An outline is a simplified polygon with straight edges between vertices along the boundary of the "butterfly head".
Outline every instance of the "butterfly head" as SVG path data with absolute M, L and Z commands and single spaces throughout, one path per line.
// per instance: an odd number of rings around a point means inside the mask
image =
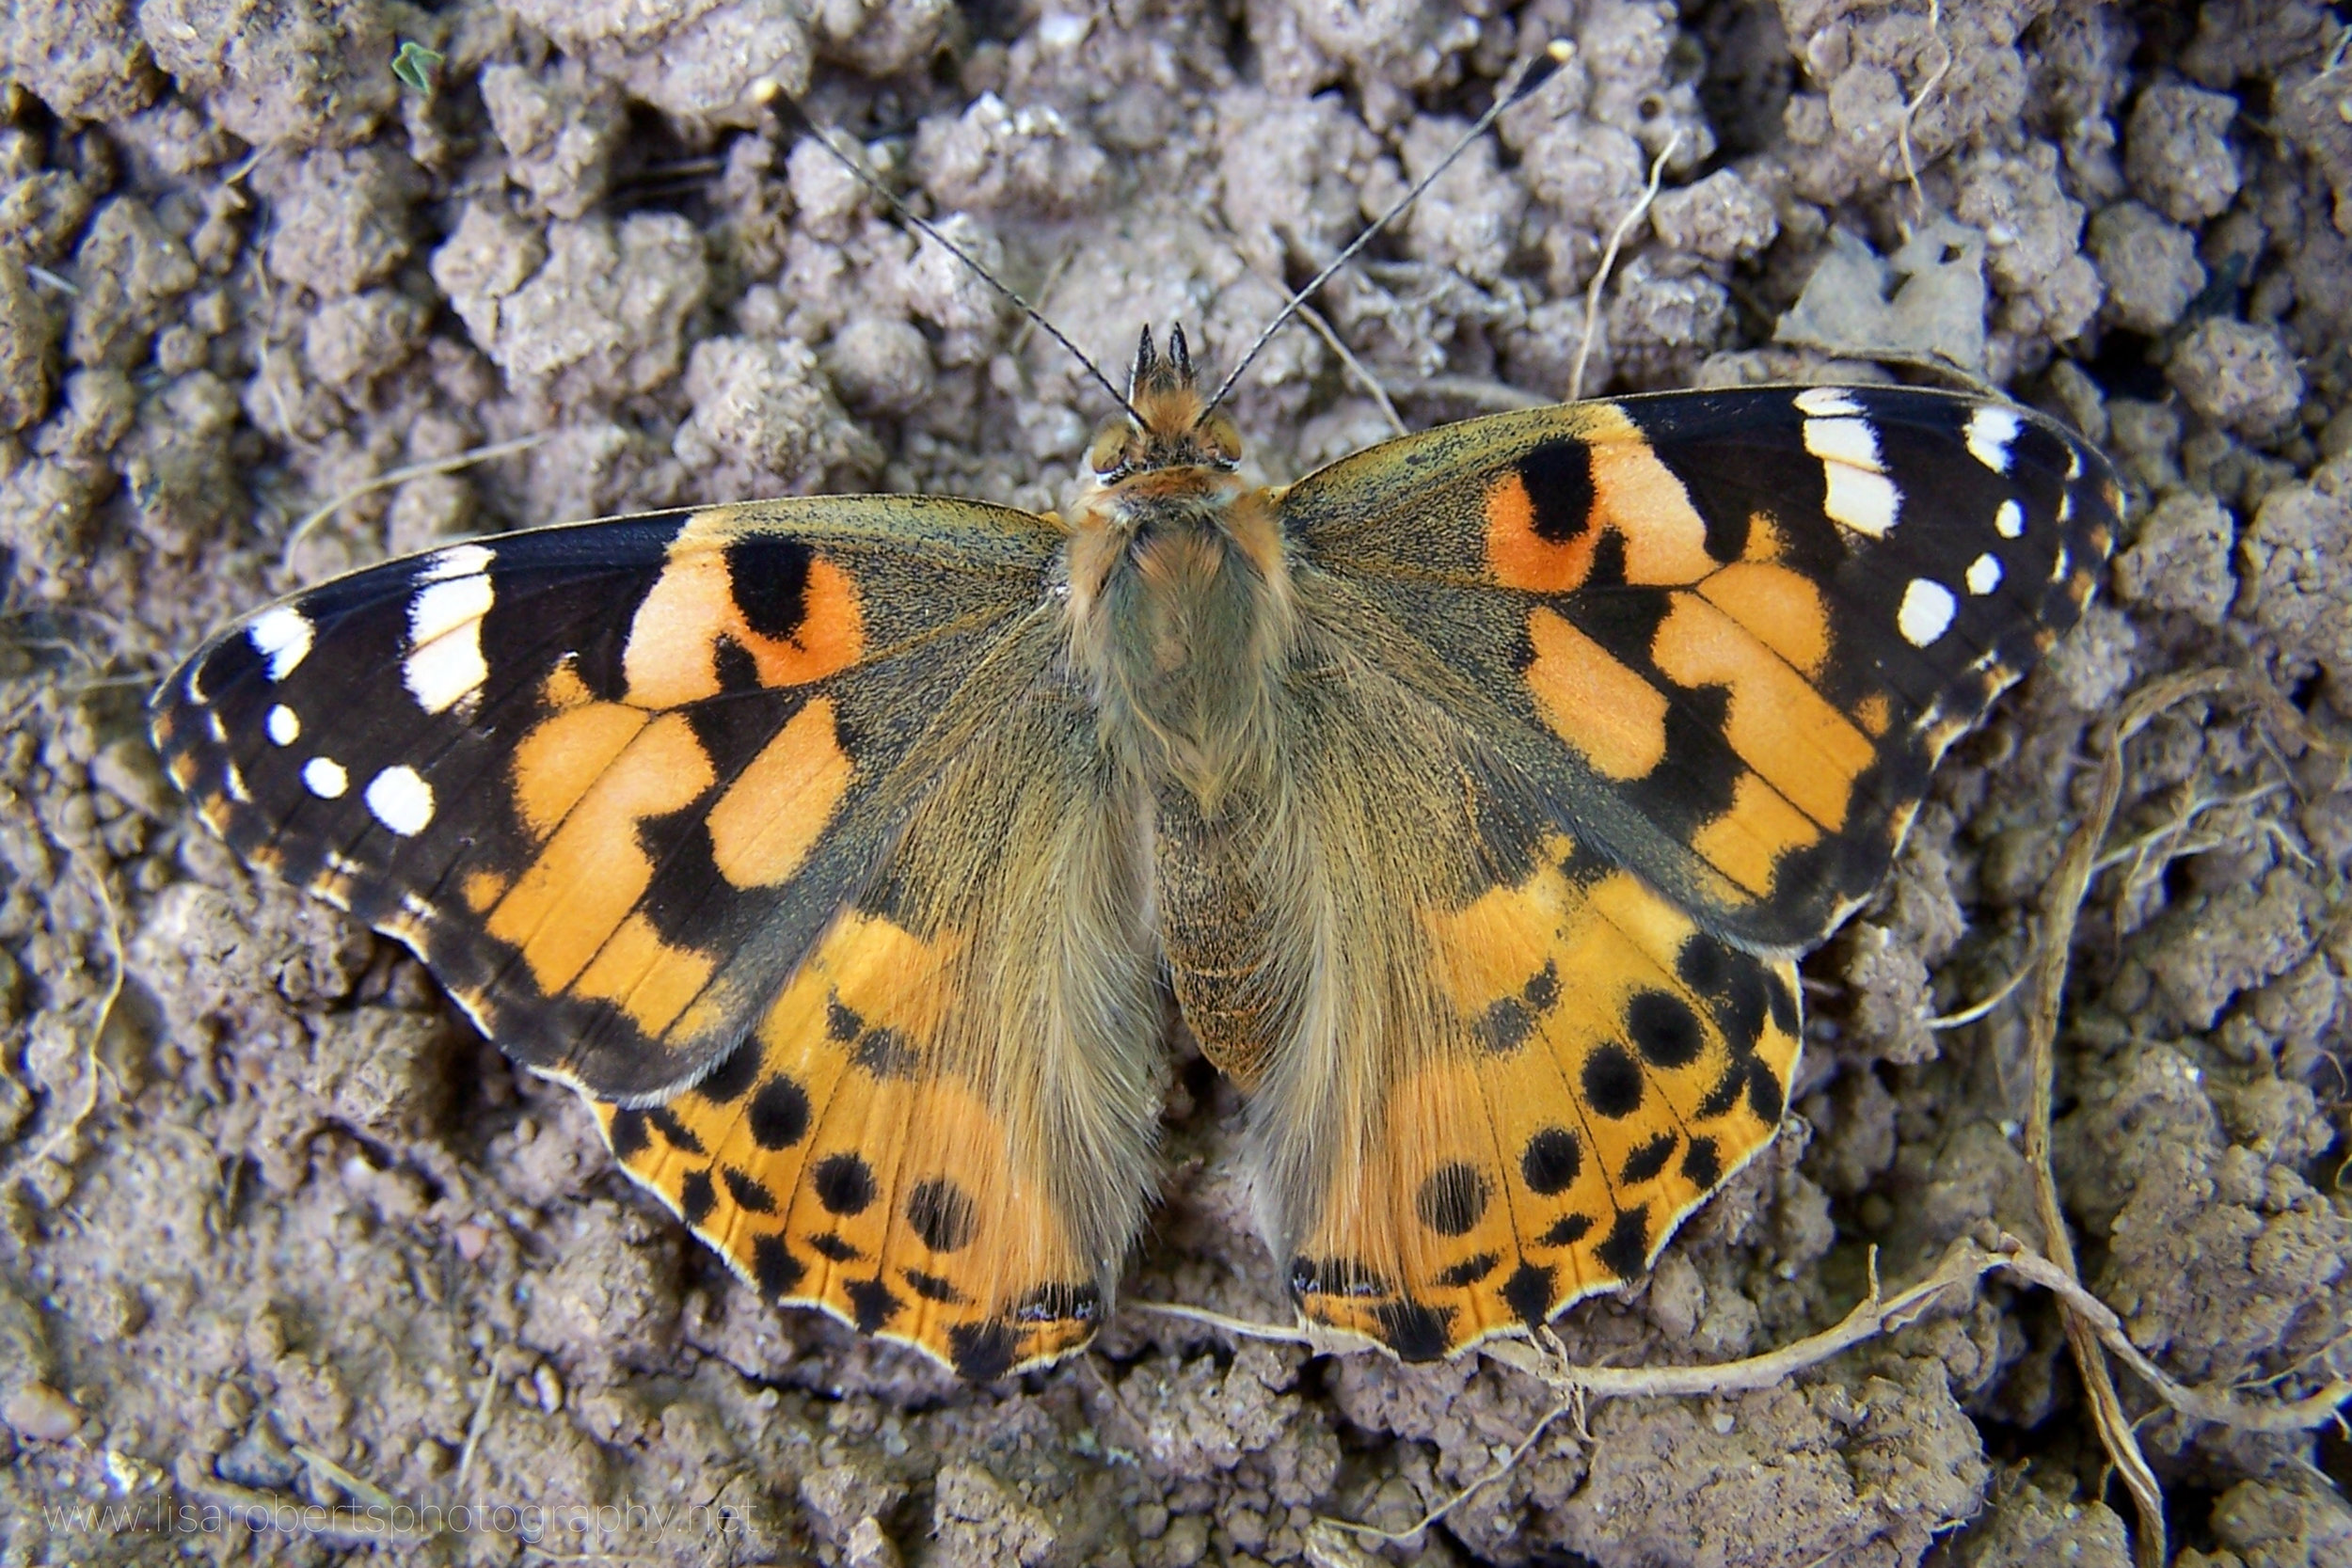
M 1159 353 L 1149 326 L 1142 330 L 1129 385 L 1127 403 L 1132 414 L 1105 424 L 1089 449 L 1089 465 L 1096 483 L 1110 484 L 1138 473 L 1175 468 L 1205 468 L 1229 472 L 1237 465 L 1242 446 L 1236 425 L 1221 409 L 1203 416 L 1206 401 L 1196 384 L 1196 373 L 1182 325 L 1170 325 L 1166 355 Z

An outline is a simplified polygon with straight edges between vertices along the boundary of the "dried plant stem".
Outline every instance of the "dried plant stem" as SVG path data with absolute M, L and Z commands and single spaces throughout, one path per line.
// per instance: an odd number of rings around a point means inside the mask
M 1572 371 L 1567 401 L 1576 402 L 1581 399 L 1588 362 L 1598 325 L 1600 299 L 1626 238 L 1654 202 L 1660 189 L 1664 166 L 1678 147 L 1682 133 L 1678 128 L 1653 160 L 1643 195 L 1613 230 L 1587 293 L 1582 336 Z

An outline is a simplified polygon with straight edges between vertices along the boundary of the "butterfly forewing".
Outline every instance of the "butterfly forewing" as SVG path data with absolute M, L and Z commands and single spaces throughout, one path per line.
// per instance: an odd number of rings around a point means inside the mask
M 414 947 L 492 1038 L 520 1059 L 612 1100 L 652 1100 L 700 1075 L 743 1036 L 873 863 L 910 795 L 898 768 L 941 715 L 991 698 L 990 656 L 1038 606 L 1055 533 L 1032 515 L 982 505 L 885 499 L 760 503 L 543 530 L 460 545 L 357 573 L 263 610 L 199 651 L 158 694 L 152 728 L 170 772 L 230 845 L 255 864 L 305 885 Z
M 2042 418 L 1974 398 L 1899 388 L 1768 388 L 1624 400 L 1501 416 L 1385 444 L 1308 477 L 1281 501 L 1312 647 L 1289 684 L 1282 816 L 1323 841 L 1303 861 L 1356 868 L 1272 913 L 1263 961 L 1321 943 L 1287 1037 L 1263 1051 L 1251 1151 L 1303 1314 L 1418 1359 L 1525 1327 L 1646 1267 L 1677 1223 L 1773 1137 L 1795 1070 L 1802 1028 L 1790 952 L 1817 941 L 1877 885 L 1945 748 L 2078 616 L 2115 529 L 2119 488 L 2099 456 Z
M 1633 398 L 1498 416 L 1385 444 L 1311 475 L 1284 497 L 1283 522 L 1313 569 L 1332 578 L 1364 651 L 1476 721 L 1569 831 L 1592 841 L 1726 935 L 1755 946 L 1790 951 L 1818 940 L 1875 886 L 1911 818 L 1936 757 L 2077 618 L 2114 536 L 2121 491 L 2103 458 L 2040 415 L 1978 398 L 1913 388 L 1774 388 Z

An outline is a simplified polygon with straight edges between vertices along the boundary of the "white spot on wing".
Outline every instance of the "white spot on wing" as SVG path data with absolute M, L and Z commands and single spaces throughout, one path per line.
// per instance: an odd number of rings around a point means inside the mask
M 1801 391 L 1793 400 L 1796 409 L 1809 416 L 1821 417 L 1852 416 L 1863 414 L 1863 409 L 1845 388 L 1835 387 L 1813 387 Z
M 1967 449 L 1983 466 L 1996 473 L 2007 474 L 2010 464 L 2010 446 L 2024 426 L 2020 417 L 2009 409 L 1990 405 L 1978 408 L 1971 414 L 1964 432 Z
M 449 547 L 429 558 L 419 575 L 421 581 L 435 582 L 480 574 L 486 571 L 493 559 L 493 552 L 483 545 L 467 544 Z
M 2025 521 L 2022 506 L 2015 499 L 2002 501 L 1994 519 L 1995 531 L 2003 538 L 2012 540 L 2023 536 Z
M 1842 464 L 1878 474 L 1884 471 L 1875 430 L 1867 420 L 1857 418 L 1810 419 L 1803 426 L 1803 438 L 1808 453 L 1831 465 Z
M 2060 582 L 2066 578 L 2071 568 L 2071 559 L 2067 549 L 2062 544 L 2057 552 L 2049 580 L 2054 583 Z
M 1946 586 L 1927 578 L 1913 578 L 1907 586 L 1897 615 L 1898 629 L 1906 641 L 1915 647 L 1926 649 L 1939 640 L 1950 626 L 1958 607 L 1955 597 Z
M 2003 570 L 2000 561 L 1990 552 L 1979 554 L 1967 569 L 1964 580 L 1969 592 L 1976 596 L 1990 594 L 1998 587 L 2003 578 Z
M 1894 483 L 1885 475 L 1834 463 L 1823 466 L 1827 479 L 1824 511 L 1834 522 L 1873 538 L 1883 538 L 1896 528 L 1901 498 Z
M 409 646 L 414 649 L 479 621 L 490 609 L 494 599 L 493 586 L 485 576 L 475 575 L 432 582 L 417 593 L 409 607 Z
M 433 581 L 415 595 L 409 610 L 409 650 L 403 666 L 405 685 L 423 710 L 436 715 L 452 708 L 478 690 L 488 673 L 480 641 L 480 622 L 492 607 L 495 595 L 491 581 L 485 576 L 471 575 Z M 488 552 L 480 546 L 456 546 L 443 555 L 472 551 L 486 558 Z
M 246 780 L 238 764 L 230 760 L 224 767 L 224 780 L 228 792 L 232 799 L 242 803 L 250 803 L 252 799 Z
M 404 765 L 385 768 L 370 782 L 363 796 L 371 812 L 386 829 L 402 836 L 414 836 L 431 823 L 436 802 L 430 785 L 414 769 Z
M 280 747 L 292 745 L 300 736 L 301 727 L 298 716 L 289 707 L 282 704 L 272 706 L 265 718 L 265 730 L 272 742 Z
M 293 606 L 279 606 L 261 613 L 247 627 L 248 640 L 266 661 L 268 677 L 274 683 L 284 680 L 301 662 L 312 646 L 314 629 L 306 615 Z
M 341 798 L 348 788 L 348 773 L 342 766 L 329 758 L 320 756 L 310 759 L 302 769 L 303 781 L 311 793 L 322 799 L 332 800 Z

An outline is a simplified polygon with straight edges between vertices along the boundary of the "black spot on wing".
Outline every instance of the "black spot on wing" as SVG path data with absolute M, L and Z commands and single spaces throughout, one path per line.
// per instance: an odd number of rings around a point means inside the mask
M 1618 1212 L 1608 1236 L 1595 1248 L 1594 1255 L 1597 1261 L 1620 1278 L 1629 1278 L 1640 1272 L 1647 1259 L 1648 1225 L 1646 1206 L 1637 1206 Z
M 1422 1181 L 1416 1196 L 1416 1211 L 1422 1224 L 1439 1234 L 1452 1236 L 1465 1234 L 1477 1225 L 1491 1196 L 1486 1183 L 1473 1166 L 1458 1162 L 1442 1165 Z
M 1596 494 L 1589 447 L 1581 441 L 1562 437 L 1542 443 L 1529 451 L 1519 461 L 1516 468 L 1527 491 L 1533 516 L 1533 532 L 1549 544 L 1559 545 L 1578 537 L 1590 527 Z
M 767 1187 L 742 1170 L 727 1165 L 721 1170 L 722 1179 L 731 1197 L 739 1208 L 750 1213 L 766 1214 L 773 1212 L 776 1207 L 773 1196 Z
M 1442 1270 L 1435 1277 L 1436 1284 L 1451 1288 L 1462 1288 L 1476 1284 L 1493 1273 L 1501 1261 L 1498 1254 L 1488 1251 L 1475 1254 Z
M 1703 1191 L 1711 1190 L 1723 1180 L 1723 1172 L 1720 1156 L 1715 1141 L 1708 1137 L 1693 1137 L 1687 1147 L 1681 1167 L 1683 1176 Z
M 1696 1060 L 1708 1043 L 1699 1019 L 1680 998 L 1664 990 L 1645 990 L 1634 995 L 1627 1005 L 1626 1022 L 1629 1037 L 1645 1061 L 1655 1068 L 1670 1069 L 1684 1067 Z
M 748 1040 L 725 1057 L 695 1085 L 695 1089 L 714 1104 L 728 1104 L 741 1097 L 756 1081 L 761 1063 L 760 1053 L 755 1043 Z
M 1382 1303 L 1373 1309 L 1381 1339 L 1405 1362 L 1421 1362 L 1440 1359 L 1450 1348 L 1450 1325 L 1455 1310 L 1410 1301 Z
M 1523 1323 L 1533 1327 L 1547 1319 L 1557 1298 L 1555 1272 L 1552 1268 L 1524 1261 L 1504 1284 L 1502 1292 L 1504 1303 Z
M 854 1323 L 862 1332 L 872 1334 L 881 1331 L 906 1305 L 882 1279 L 853 1280 L 845 1284 L 844 1291 L 851 1304 Z
M 751 630 L 771 640 L 788 640 L 797 634 L 805 617 L 807 582 L 814 553 L 808 546 L 787 536 L 767 532 L 751 532 L 736 538 L 723 547 L 733 598 Z
M 1761 1058 L 1752 1058 L 1747 1065 L 1747 1088 L 1750 1106 L 1757 1117 L 1768 1125 L 1776 1127 L 1785 1110 L 1785 1086 Z
M 996 1318 L 975 1323 L 958 1323 L 949 1327 L 950 1358 L 958 1372 L 971 1382 L 985 1383 L 1003 1377 L 1012 1366 L 1019 1340 L 1009 1326 Z
M 1678 1146 L 1678 1134 L 1664 1132 L 1641 1144 L 1628 1155 L 1621 1167 L 1619 1179 L 1624 1185 L 1633 1185 L 1652 1180 L 1663 1171 Z
M 764 1083 L 753 1099 L 747 1119 L 752 1138 L 762 1148 L 772 1152 L 797 1145 L 807 1132 L 811 1109 L 804 1090 L 790 1077 L 779 1075 Z
M 771 1298 L 783 1296 L 797 1287 L 805 1273 L 804 1265 L 792 1256 L 781 1237 L 773 1233 L 757 1235 L 752 1244 L 752 1271 L 754 1278 L 763 1295 Z
M 1613 1043 L 1605 1043 L 1590 1052 L 1580 1075 L 1586 1101 L 1597 1114 L 1614 1120 L 1631 1115 L 1642 1103 L 1644 1090 L 1643 1074 L 1630 1053 Z
M 1557 1221 L 1538 1238 L 1537 1244 L 1549 1247 L 1570 1245 L 1583 1238 L 1591 1229 L 1593 1223 L 1591 1216 L 1579 1212 L 1565 1215 Z
M 1522 1152 L 1521 1174 L 1531 1190 L 1540 1196 L 1552 1196 L 1573 1185 L 1581 1168 L 1581 1148 L 1576 1133 L 1563 1127 L 1553 1126 L 1539 1131 L 1529 1139 Z
M 834 1262 L 845 1263 L 862 1260 L 865 1255 L 862 1250 L 839 1235 L 828 1232 L 809 1237 L 807 1243 L 811 1250 Z
M 943 1253 L 959 1251 L 972 1241 L 977 1229 L 977 1212 L 971 1197 L 956 1183 L 944 1178 L 916 1182 L 905 1203 L 905 1213 L 911 1227 L 929 1248 Z
M 690 1172 L 679 1186 L 679 1205 L 681 1215 L 689 1225 L 698 1225 L 708 1216 L 716 1205 L 716 1196 L 709 1174 L 706 1169 Z
M 1686 940 L 1677 955 L 1677 975 L 1693 991 L 1713 1004 L 1709 1011 L 1734 1056 L 1750 1052 L 1760 1034 L 1769 1003 L 1764 965 L 1702 931 Z
M 831 1213 L 847 1216 L 858 1214 L 871 1204 L 877 1194 L 875 1177 L 866 1161 L 859 1155 L 845 1152 L 831 1155 L 820 1161 L 815 1169 L 813 1186 L 819 1202 Z
M 901 1275 L 910 1289 L 924 1299 L 948 1305 L 964 1305 L 968 1299 L 947 1278 L 910 1267 L 901 1269 Z
M 625 1163 L 650 1146 L 644 1112 L 629 1109 L 620 1109 L 614 1113 L 608 1126 L 608 1140 L 615 1157 Z
M 666 1104 L 650 1108 L 644 1113 L 647 1123 L 673 1147 L 689 1154 L 703 1155 L 706 1151 L 698 1136 L 681 1122 Z

